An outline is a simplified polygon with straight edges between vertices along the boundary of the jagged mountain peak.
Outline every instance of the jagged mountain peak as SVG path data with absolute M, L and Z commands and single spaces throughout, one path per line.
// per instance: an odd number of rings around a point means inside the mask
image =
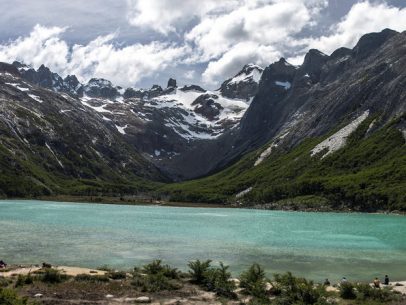
M 177 83 L 176 79 L 172 78 L 169 78 L 167 85 L 167 88 L 175 88 L 177 87 Z
M 380 32 L 369 33 L 362 36 L 356 45 L 353 49 L 353 54 L 355 58 L 361 59 L 365 58 L 373 52 L 383 44 L 389 39 L 398 34 L 398 32 L 390 29 L 385 29 Z
M 257 65 L 253 64 L 247 64 L 233 77 L 223 82 L 219 90 L 223 96 L 230 98 L 235 98 L 248 100 L 254 96 L 257 92 L 260 79 L 264 70 L 263 68 Z

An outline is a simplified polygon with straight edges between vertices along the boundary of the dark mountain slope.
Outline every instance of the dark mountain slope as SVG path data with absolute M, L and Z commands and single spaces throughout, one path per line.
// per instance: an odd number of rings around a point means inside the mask
M 125 189 L 132 193 L 147 185 L 146 180 L 165 181 L 166 179 L 155 166 L 146 160 L 125 141 L 114 125 L 104 121 L 102 115 L 85 108 L 75 99 L 67 95 L 58 94 L 34 85 L 21 79 L 17 73 L 11 74 L 12 66 L 2 65 L 0 76 L 0 191 L 0 195 L 15 196 L 71 192 L 85 192 L 89 188 L 96 192 L 108 193 Z
M 328 154 L 324 150 L 312 155 L 312 150 L 327 137 L 307 139 L 291 150 L 275 146 L 272 153 L 262 162 L 257 164 L 265 148 L 249 154 L 233 166 L 215 175 L 202 179 L 166 186 L 160 191 L 174 201 L 191 201 L 236 204 L 240 206 L 262 205 L 268 208 L 309 209 L 325 210 L 332 209 L 351 209 L 363 211 L 394 210 L 406 211 L 406 118 L 404 114 L 377 131 L 370 133 L 370 124 L 378 118 L 371 117 L 362 122 L 359 126 L 348 138 L 344 147 Z
M 342 48 L 328 56 L 316 50 L 310 50 L 306 56 L 303 65 L 296 67 L 291 66 L 282 59 L 278 62 L 272 64 L 264 70 L 257 93 L 241 121 L 239 126 L 210 143 L 199 144 L 188 154 L 184 154 L 182 158 L 211 158 L 206 174 L 227 167 L 245 154 L 260 147 L 270 140 L 281 142 L 288 147 L 294 147 L 307 138 L 321 136 L 332 129 L 341 122 L 368 111 L 370 115 L 380 114 L 382 119 L 374 128 L 380 128 L 392 118 L 405 112 L 406 108 L 406 32 L 400 33 L 389 30 L 385 30 L 379 33 L 373 33 L 363 36 L 353 50 Z

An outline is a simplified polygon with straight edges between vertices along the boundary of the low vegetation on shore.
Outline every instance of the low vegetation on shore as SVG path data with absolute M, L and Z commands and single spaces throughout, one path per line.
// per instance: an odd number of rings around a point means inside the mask
M 57 269 L 51 268 L 43 268 L 24 274 L 20 273 L 10 277 L 0 277 L 0 304 L 11 305 L 70 304 L 127 304 L 132 303 L 173 304 L 187 304 L 284 305 L 350 305 L 372 305 L 385 304 L 398 305 L 406 303 L 406 297 L 388 287 L 380 288 L 374 288 L 365 283 L 353 283 L 349 282 L 335 286 L 319 284 L 304 278 L 297 277 L 289 272 L 282 274 L 276 274 L 270 279 L 260 265 L 254 264 L 239 275 L 239 279 L 232 278 L 229 267 L 222 263 L 214 264 L 209 260 L 202 261 L 198 260 L 189 262 L 187 273 L 156 260 L 142 267 L 136 267 L 130 271 L 119 271 L 103 267 L 103 273 L 92 271 L 74 276 L 67 275 Z

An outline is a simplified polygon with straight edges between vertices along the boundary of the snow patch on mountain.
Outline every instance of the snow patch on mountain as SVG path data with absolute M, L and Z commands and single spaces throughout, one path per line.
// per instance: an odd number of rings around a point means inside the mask
M 275 83 L 277 86 L 281 86 L 282 87 L 286 90 L 289 90 L 291 87 L 291 83 L 287 81 L 281 82 L 283 81 L 275 81 Z
M 349 124 L 341 129 L 337 132 L 319 144 L 311 150 L 311 156 L 314 156 L 319 153 L 323 151 L 327 150 L 321 157 L 322 159 L 328 155 L 336 151 L 345 146 L 347 139 L 369 115 L 369 110 L 366 111 Z
M 50 144 L 46 143 L 45 144 L 48 149 L 52 154 L 58 163 L 63 169 L 64 167 L 61 161 L 60 161 L 55 153 L 49 145 Z
M 119 132 L 120 134 L 124 135 L 126 134 L 125 130 L 128 126 L 128 124 L 127 124 L 123 127 L 116 125 L 115 126 Z
M 28 94 L 29 97 L 40 103 L 43 103 L 43 100 L 39 97 L 33 94 Z
M 236 84 L 242 82 L 252 81 L 257 83 L 259 82 L 263 72 L 263 70 L 261 67 L 254 65 L 248 65 L 247 68 L 249 69 L 243 69 L 243 71 L 242 72 L 238 74 L 227 83 L 230 84 Z
M 204 139 L 209 139 L 216 138 L 224 132 L 225 126 L 227 122 L 234 126 L 242 118 L 250 103 L 245 100 L 237 99 L 232 99 L 224 97 L 217 91 L 212 91 L 202 92 L 194 90 L 186 91 L 175 89 L 172 93 L 156 97 L 150 100 L 146 101 L 144 105 L 153 108 L 162 109 L 164 108 L 179 109 L 182 116 L 168 118 L 166 126 L 171 126 L 175 128 L 176 132 L 183 137 L 189 140 L 193 138 Z M 220 105 L 219 114 L 212 119 L 196 112 L 198 105 L 193 103 L 202 95 L 206 95 L 214 100 L 216 104 Z M 197 129 L 206 129 L 208 132 L 197 131 Z
M 21 84 L 17 83 L 6 83 L 4 84 L 10 85 L 18 89 L 19 90 L 25 92 L 23 91 L 27 91 L 31 90 L 29 88 L 21 87 Z

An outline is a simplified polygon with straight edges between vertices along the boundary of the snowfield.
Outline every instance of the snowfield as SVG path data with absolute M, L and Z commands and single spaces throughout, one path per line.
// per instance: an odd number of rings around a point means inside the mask
M 369 116 L 369 110 L 366 110 L 365 112 L 349 124 L 319 144 L 311 150 L 311 156 L 314 156 L 319 153 L 325 150 L 327 151 L 321 156 L 322 159 L 328 155 L 336 151 L 345 146 L 348 136 L 357 129 L 360 124 Z

